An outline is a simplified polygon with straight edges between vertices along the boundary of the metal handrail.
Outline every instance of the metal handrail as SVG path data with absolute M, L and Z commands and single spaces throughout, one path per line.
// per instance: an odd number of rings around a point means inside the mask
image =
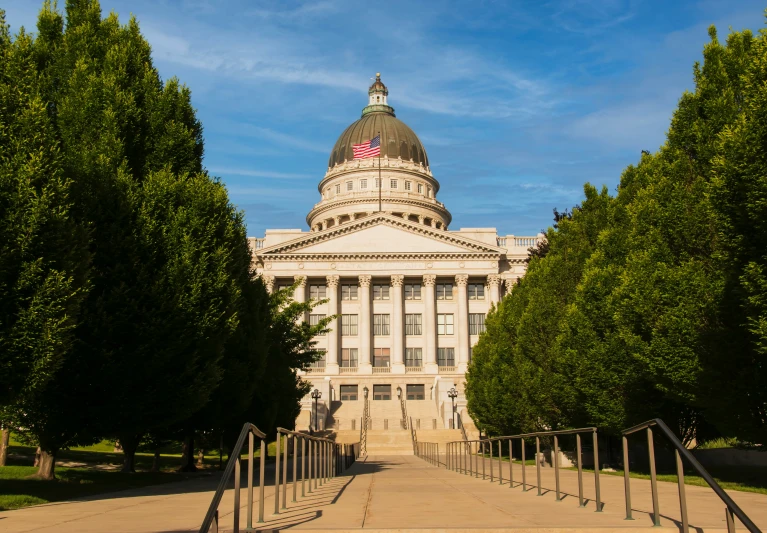
M 247 520 L 248 528 L 252 528 L 253 474 L 254 437 L 261 439 L 260 478 L 259 522 L 263 522 L 264 488 L 264 475 L 266 451 L 266 435 L 251 423 L 245 423 L 236 442 L 200 529 L 200 533 L 208 533 L 211 525 L 215 524 L 215 532 L 218 532 L 218 508 L 228 484 L 230 477 L 234 474 L 235 490 L 234 495 L 235 499 L 234 508 L 234 532 L 239 531 L 240 467 L 241 460 L 240 456 L 247 436 L 249 453 L 248 478 L 248 499 Z
M 554 449 L 553 464 L 555 469 L 556 501 L 561 501 L 559 466 L 559 446 L 558 437 L 562 435 L 576 435 L 579 500 L 579 507 L 585 507 L 583 492 L 583 479 L 581 434 L 588 433 L 592 434 L 594 461 L 596 512 L 601 512 L 603 507 L 601 500 L 600 479 L 597 433 L 597 427 L 584 428 L 554 431 L 546 431 L 482 439 L 455 441 L 447 443 L 446 468 L 458 472 L 479 477 L 479 471 L 478 456 L 482 447 L 482 478 L 486 479 L 484 452 L 485 445 L 489 447 L 490 459 L 490 481 L 494 481 L 493 458 L 493 443 L 498 442 L 498 478 L 499 484 L 503 484 L 502 453 L 502 441 L 508 441 L 509 464 L 509 487 L 513 488 L 514 483 L 513 474 L 513 441 L 519 438 L 521 445 L 521 458 L 522 480 L 521 486 L 524 493 L 528 491 L 526 478 L 525 439 L 535 438 L 536 446 L 536 467 L 538 496 L 542 495 L 540 454 L 540 437 L 553 436 Z
M 417 443 L 418 445 L 417 435 L 414 427 L 412 421 L 412 417 L 410 417 L 410 425 L 411 441 L 413 446 L 414 454 L 417 454 Z
M 662 433 L 675 448 L 675 454 L 678 482 L 678 488 L 682 521 L 682 531 L 686 533 L 689 529 L 684 481 L 684 467 L 682 458 L 687 460 L 700 477 L 704 479 L 726 506 L 725 510 L 728 532 L 733 533 L 735 529 L 733 516 L 736 516 L 751 533 L 761 533 L 757 527 L 690 452 L 661 419 L 656 418 L 622 431 L 622 443 L 623 449 L 625 497 L 627 520 L 633 520 L 631 508 L 630 482 L 628 448 L 628 436 L 643 429 L 647 429 L 647 438 L 653 506 L 654 526 L 660 526 L 660 513 L 659 508 L 653 436 L 652 427 L 658 427 Z
M 457 419 L 459 423 L 460 428 L 462 435 L 462 437 L 464 441 L 468 441 L 468 436 L 465 429 L 460 413 L 456 413 Z
M 406 400 L 404 396 L 400 399 L 402 414 L 402 420 L 401 424 L 403 429 L 408 429 L 408 420 L 406 404 Z
M 441 463 L 439 459 L 439 444 L 432 442 L 418 442 L 415 448 L 415 455 L 423 459 L 434 466 L 440 466 Z
M 370 422 L 369 413 L 369 400 L 366 398 L 364 398 L 363 409 L 363 415 L 361 419 L 360 438 L 360 452 L 359 452 L 361 456 L 367 456 L 367 436 L 368 426 Z

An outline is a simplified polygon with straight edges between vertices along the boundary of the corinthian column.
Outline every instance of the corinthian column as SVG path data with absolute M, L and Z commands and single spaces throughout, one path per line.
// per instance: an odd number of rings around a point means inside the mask
M 404 308 L 403 303 L 403 289 L 404 275 L 391 275 L 391 285 L 393 306 L 392 321 L 392 366 L 391 373 L 404 374 L 405 370 L 403 358 L 404 344 L 403 312 Z
M 437 358 L 437 341 L 436 318 L 436 304 L 435 289 L 436 275 L 431 274 L 423 275 L 424 287 L 424 309 L 425 313 L 424 320 L 425 348 L 425 357 L 424 372 L 438 373 Z
M 371 300 L 370 295 L 371 275 L 359 275 L 359 299 L 360 303 L 359 334 L 358 373 L 365 374 L 372 374 L 371 355 Z
M 498 305 L 500 298 L 500 292 L 499 288 L 500 282 L 500 276 L 496 274 L 488 275 L 488 283 L 490 295 L 490 299 L 493 304 Z
M 340 333 L 340 324 L 341 322 L 340 317 L 332 320 L 330 324 L 330 330 L 327 336 L 327 344 L 326 367 L 325 372 L 331 374 L 339 374 L 338 356 L 339 352 L 338 350 Z M 339 275 L 331 275 L 326 277 L 327 285 L 328 309 L 328 316 L 338 315 L 338 293 Z
M 460 274 L 455 277 L 457 286 L 458 312 L 456 323 L 458 330 L 458 368 L 459 372 L 465 372 L 468 363 L 469 353 L 469 337 L 468 298 L 467 289 L 468 275 L 464 274 Z
M 297 302 L 304 303 L 306 300 L 306 276 L 294 276 L 294 280 L 298 282 L 294 295 L 294 300 Z M 308 318 L 304 312 L 303 316 L 299 317 L 297 321 L 307 321 Z
M 268 294 L 272 294 L 274 290 L 275 277 L 270 275 L 264 275 L 263 278 Z

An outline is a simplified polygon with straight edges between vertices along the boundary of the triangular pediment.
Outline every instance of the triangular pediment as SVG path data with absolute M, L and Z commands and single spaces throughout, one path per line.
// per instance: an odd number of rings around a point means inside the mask
M 446 231 L 429 227 L 386 214 L 376 214 L 329 229 L 304 235 L 297 239 L 259 250 L 258 255 L 262 257 L 266 256 L 290 254 L 313 255 L 340 255 L 395 254 L 399 255 L 444 254 L 450 255 L 457 254 L 501 254 L 505 250 Z

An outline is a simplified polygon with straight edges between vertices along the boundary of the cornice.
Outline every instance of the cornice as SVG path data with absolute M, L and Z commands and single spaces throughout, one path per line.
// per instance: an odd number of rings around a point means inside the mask
M 296 253 L 283 253 L 263 255 L 259 254 L 256 259 L 260 262 L 318 261 L 350 261 L 373 260 L 485 260 L 502 261 L 502 254 L 493 252 L 477 253 L 442 252 L 436 253 L 379 253 L 371 252 L 369 253 L 328 253 L 324 254 Z
M 410 205 L 438 212 L 445 220 L 445 224 L 449 226 L 452 221 L 452 217 L 450 213 L 443 204 L 435 200 L 432 202 L 418 199 L 402 197 L 382 197 L 383 202 L 395 204 Z M 337 201 L 324 201 L 317 204 L 308 214 L 306 218 L 307 223 L 311 226 L 312 220 L 320 215 L 324 212 L 336 208 L 368 203 L 372 201 L 377 202 L 379 196 L 375 195 L 364 197 L 360 197 Z

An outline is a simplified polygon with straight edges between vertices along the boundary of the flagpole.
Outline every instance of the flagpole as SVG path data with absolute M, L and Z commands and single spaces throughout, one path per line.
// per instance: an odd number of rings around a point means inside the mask
M 379 177 L 379 212 L 383 211 L 382 210 L 382 190 L 381 167 L 381 144 L 380 131 L 378 132 L 379 140 L 379 153 L 378 157 Z

